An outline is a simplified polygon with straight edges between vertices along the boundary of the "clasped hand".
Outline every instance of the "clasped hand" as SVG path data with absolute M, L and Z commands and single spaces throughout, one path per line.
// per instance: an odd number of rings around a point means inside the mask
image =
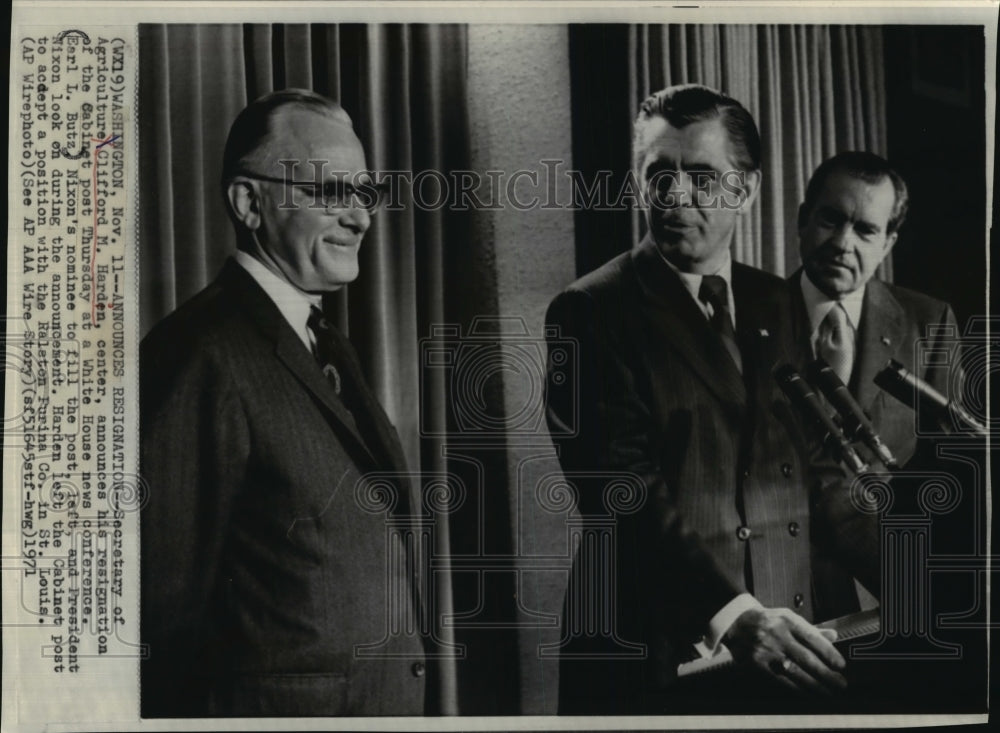
M 838 637 L 835 630 L 817 628 L 787 608 L 756 608 L 747 610 L 737 618 L 722 639 L 738 663 L 752 666 L 789 688 L 823 694 L 833 694 L 846 688 L 846 680 L 842 673 L 846 662 L 832 643 Z

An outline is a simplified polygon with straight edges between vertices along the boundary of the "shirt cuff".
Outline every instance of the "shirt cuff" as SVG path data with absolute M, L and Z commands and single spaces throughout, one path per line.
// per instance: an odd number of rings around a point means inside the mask
M 748 593 L 743 593 L 734 598 L 715 614 L 709 622 L 708 629 L 703 642 L 705 649 L 701 652 L 710 656 L 716 653 L 723 637 L 739 616 L 746 611 L 752 609 L 763 609 L 762 605 L 755 597 Z

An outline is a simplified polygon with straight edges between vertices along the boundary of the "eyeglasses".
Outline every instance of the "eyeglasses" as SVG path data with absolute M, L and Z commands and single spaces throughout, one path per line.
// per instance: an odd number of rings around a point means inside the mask
M 258 180 L 305 188 L 311 190 L 315 199 L 327 212 L 355 207 L 365 208 L 370 215 L 376 213 L 381 207 L 388 192 L 388 184 L 364 183 L 357 186 L 342 180 L 334 179 L 320 183 L 313 181 L 300 181 L 267 176 L 251 172 L 241 171 L 236 175 Z

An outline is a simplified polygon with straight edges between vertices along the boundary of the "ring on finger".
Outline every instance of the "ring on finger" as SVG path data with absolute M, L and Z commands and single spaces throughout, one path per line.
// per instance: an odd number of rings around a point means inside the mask
M 788 675 L 794 663 L 793 663 L 791 659 L 787 657 L 776 658 L 771 661 L 769 665 L 774 674 L 781 675 Z

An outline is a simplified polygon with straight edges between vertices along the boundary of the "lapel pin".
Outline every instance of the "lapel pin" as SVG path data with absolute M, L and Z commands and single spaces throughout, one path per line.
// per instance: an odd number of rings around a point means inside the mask
M 890 346 L 891 342 L 889 338 L 885 336 L 884 335 L 881 339 L 882 343 L 886 346 Z
M 760 337 L 765 338 L 769 337 L 769 332 L 767 329 L 761 328 L 760 330 L 759 328 L 759 333 Z

